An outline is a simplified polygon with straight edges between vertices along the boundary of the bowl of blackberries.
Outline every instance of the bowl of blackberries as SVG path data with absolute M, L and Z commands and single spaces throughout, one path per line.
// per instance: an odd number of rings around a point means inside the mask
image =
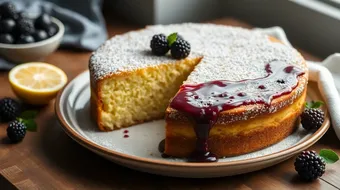
M 45 57 L 56 50 L 59 46 L 64 34 L 64 26 L 59 20 L 45 13 L 37 14 L 17 10 L 14 4 L 10 2 L 7 2 L 0 4 L 0 57 L 4 58 L 14 63 L 19 63 L 42 60 Z

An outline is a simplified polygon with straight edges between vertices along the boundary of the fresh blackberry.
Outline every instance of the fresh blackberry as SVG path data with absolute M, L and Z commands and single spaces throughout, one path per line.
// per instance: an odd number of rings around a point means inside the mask
M 19 19 L 17 22 L 16 30 L 19 35 L 25 35 L 34 33 L 35 30 L 32 20 L 28 19 Z
M 14 29 L 16 24 L 14 20 L 12 19 L 4 19 L 0 21 L 0 33 L 11 33 Z
M 324 174 L 325 170 L 325 166 L 326 164 L 324 160 L 313 151 L 303 151 L 296 159 L 294 164 L 295 168 L 299 175 L 303 180 L 310 181 L 314 180 L 320 177 Z
M 152 53 L 159 56 L 161 55 L 165 55 L 169 50 L 169 48 L 166 36 L 163 34 L 158 34 L 153 36 L 151 41 L 150 44 L 151 50 L 152 48 Z
M 324 121 L 324 113 L 321 109 L 315 108 L 306 108 L 302 114 L 301 115 L 301 123 L 304 129 L 309 130 L 315 131 L 315 130 L 319 129 L 322 125 Z
M 18 16 L 15 5 L 13 3 L 9 2 L 5 2 L 0 5 L 0 12 L 1 16 L 3 19 L 6 18 L 17 19 Z
M 44 40 L 48 38 L 48 34 L 43 30 L 36 30 L 33 34 L 34 40 L 36 41 L 40 41 Z
M 37 29 L 47 30 L 52 23 L 51 18 L 48 14 L 44 13 L 42 14 L 35 20 L 34 24 Z
M 0 114 L 1 120 L 5 122 L 10 121 L 16 119 L 17 116 L 19 116 L 21 109 L 20 104 L 16 101 L 13 99 L 9 98 L 5 98 L 1 100 L 0 101 Z
M 17 120 L 10 122 L 7 129 L 7 135 L 10 140 L 14 143 L 16 143 L 22 141 L 26 134 L 26 128 L 25 124 Z
M 190 54 L 191 48 L 190 44 L 186 41 L 181 39 L 177 39 L 171 46 L 171 54 L 173 58 L 177 59 L 181 59 L 186 57 Z
M 18 13 L 18 19 L 17 17 L 18 21 L 20 19 L 29 19 L 29 16 L 27 12 L 22 11 Z
M 0 43 L 9 44 L 13 44 L 14 43 L 14 39 L 13 39 L 12 35 L 8 34 L 0 34 Z
M 56 24 L 52 23 L 46 30 L 47 33 L 49 37 L 51 37 L 55 35 L 58 31 L 58 28 Z
M 33 37 L 34 36 L 28 35 L 20 35 L 16 42 L 18 44 L 23 44 L 34 43 L 35 41 Z

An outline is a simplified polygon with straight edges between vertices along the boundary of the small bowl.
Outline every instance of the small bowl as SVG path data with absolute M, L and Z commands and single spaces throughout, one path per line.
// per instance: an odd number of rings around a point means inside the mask
M 36 61 L 42 60 L 45 57 L 56 50 L 59 46 L 65 31 L 64 26 L 61 21 L 53 17 L 52 18 L 52 22 L 57 25 L 58 29 L 58 32 L 53 36 L 45 40 L 33 43 L 25 44 L 6 44 L 0 43 L 0 57 L 4 57 L 6 59 L 15 63 L 20 63 Z

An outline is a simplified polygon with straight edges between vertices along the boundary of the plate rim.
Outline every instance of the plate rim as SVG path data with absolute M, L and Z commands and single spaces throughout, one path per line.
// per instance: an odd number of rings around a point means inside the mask
M 326 106 L 324 121 L 323 125 L 315 132 L 303 141 L 298 143 L 293 146 L 277 152 L 253 158 L 250 158 L 242 160 L 237 160 L 225 162 L 200 163 L 184 162 L 177 162 L 145 158 L 133 155 L 123 153 L 104 147 L 93 142 L 84 137 L 74 130 L 68 123 L 64 117 L 61 104 L 62 102 L 62 98 L 65 94 L 67 89 L 71 87 L 75 83 L 77 78 L 90 72 L 87 70 L 79 74 L 68 83 L 63 89 L 59 91 L 55 101 L 55 112 L 59 122 L 62 128 L 68 136 L 86 148 L 96 152 L 100 152 L 100 155 L 108 155 L 113 158 L 125 159 L 125 161 L 140 162 L 146 164 L 177 167 L 205 168 L 216 167 L 237 166 L 247 164 L 252 164 L 252 163 L 268 161 L 272 159 L 279 158 L 285 155 L 294 155 L 299 151 L 314 144 L 316 142 L 326 133 L 330 126 L 330 120 L 327 107 Z

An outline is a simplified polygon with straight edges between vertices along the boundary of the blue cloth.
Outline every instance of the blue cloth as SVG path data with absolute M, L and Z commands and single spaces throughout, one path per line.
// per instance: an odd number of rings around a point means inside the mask
M 102 0 L 0 0 L 0 3 L 10 1 L 14 3 L 19 11 L 23 10 L 29 13 L 39 14 L 43 12 L 59 19 L 65 26 L 65 33 L 60 47 L 72 48 L 92 51 L 99 47 L 107 38 L 105 23 L 101 10 Z M 11 69 L 14 65 L 5 60 L 0 58 L 0 70 L 6 70 Z

